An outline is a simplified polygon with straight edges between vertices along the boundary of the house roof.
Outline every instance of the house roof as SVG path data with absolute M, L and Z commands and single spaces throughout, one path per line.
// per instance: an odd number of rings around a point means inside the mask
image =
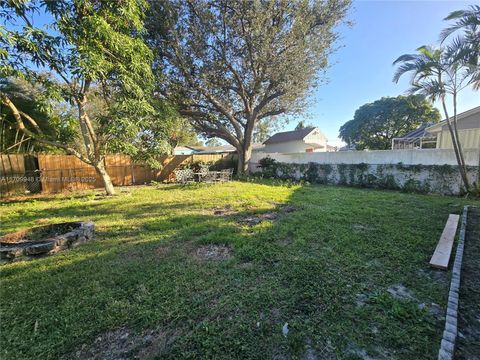
M 459 114 L 457 114 L 457 121 L 461 120 L 475 114 L 480 114 L 480 106 L 478 106 L 466 111 Z M 441 130 L 443 126 L 447 123 L 445 119 L 440 122 L 433 125 L 427 128 L 426 129 L 427 132 L 436 132 Z
M 291 141 L 302 140 L 316 128 L 312 127 L 308 127 L 306 128 L 292 131 L 282 132 L 277 133 L 272 136 L 264 142 L 265 145 L 277 143 L 279 143 Z
M 195 153 L 200 154 L 224 153 L 231 152 L 236 152 L 236 148 L 231 145 L 227 144 L 226 145 L 205 147 L 206 146 L 192 146 L 188 145 L 184 146 L 178 146 L 174 149 L 176 150 L 193 150 Z M 263 147 L 263 144 L 255 143 L 251 145 L 253 149 L 258 149 Z
M 402 139 L 407 140 L 412 139 L 416 139 L 424 137 L 426 132 L 426 129 L 434 125 L 436 125 L 432 123 L 425 123 L 421 125 L 416 129 L 408 133 L 401 137 L 397 138 L 398 139 Z
M 195 150 L 191 148 L 192 147 L 186 146 L 177 146 L 173 149 L 176 151 Z

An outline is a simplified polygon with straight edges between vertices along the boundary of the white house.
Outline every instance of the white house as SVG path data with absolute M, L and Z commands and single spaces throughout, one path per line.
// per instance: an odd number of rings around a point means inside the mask
M 332 147 L 327 146 L 327 137 L 317 128 L 309 127 L 307 128 L 291 131 L 276 133 L 264 142 L 264 147 L 261 152 L 270 153 L 288 153 L 311 152 L 322 152 L 331 151 Z
M 480 148 L 480 105 L 457 115 L 457 124 L 459 139 L 463 149 L 476 149 Z M 443 149 L 452 149 L 453 147 L 450 134 L 446 120 L 444 120 L 436 124 L 426 128 L 425 131 L 430 135 L 436 137 L 436 148 Z
M 394 138 L 392 141 L 392 150 L 399 149 L 419 149 L 426 148 L 449 149 L 453 148 L 450 131 L 446 120 L 433 124 L 426 123 L 409 133 L 400 138 Z M 460 143 L 463 149 L 480 149 L 480 105 L 467 111 L 457 114 L 457 126 Z
M 210 147 L 206 146 L 192 146 L 188 145 L 184 146 L 176 146 L 173 151 L 173 155 L 186 155 L 201 154 L 234 153 L 236 152 L 236 148 L 231 145 L 228 144 L 224 145 Z M 264 145 L 255 142 L 252 146 L 252 151 L 259 151 L 263 150 Z

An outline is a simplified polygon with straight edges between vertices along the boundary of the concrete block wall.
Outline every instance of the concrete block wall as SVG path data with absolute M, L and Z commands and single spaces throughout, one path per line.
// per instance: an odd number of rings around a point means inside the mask
M 293 154 L 265 153 L 257 152 L 253 154 L 249 169 L 251 173 L 257 173 L 263 171 L 259 166 L 259 161 L 263 158 L 268 157 L 276 161 L 274 176 L 285 179 L 306 180 L 311 182 L 394 189 L 401 189 L 409 191 L 455 195 L 462 193 L 463 187 L 456 160 L 453 150 L 433 149 L 417 150 L 356 151 L 348 152 L 322 153 L 299 153 Z M 468 169 L 468 176 L 471 183 L 479 183 L 479 173 L 480 149 L 466 150 L 464 154 Z

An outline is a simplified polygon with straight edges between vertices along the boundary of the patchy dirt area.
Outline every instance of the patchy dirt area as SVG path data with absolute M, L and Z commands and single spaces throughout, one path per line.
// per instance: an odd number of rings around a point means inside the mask
M 231 258 L 232 254 L 232 250 L 229 246 L 223 245 L 207 245 L 199 247 L 196 251 L 196 257 L 201 260 L 227 260 Z
M 462 266 L 461 281 L 459 299 L 458 333 L 455 359 L 461 359 L 476 360 L 480 359 L 480 208 L 469 207 L 464 253 Z
M 410 290 L 405 287 L 404 285 L 400 284 L 395 284 L 387 289 L 387 291 L 394 299 L 401 300 L 414 300 L 415 298 Z
M 154 251 L 155 255 L 159 257 L 163 257 L 169 254 L 170 252 L 170 248 L 166 246 L 158 246 Z
M 70 359 L 81 360 L 116 360 L 139 359 L 147 359 L 153 356 L 160 356 L 166 353 L 179 334 L 160 330 L 147 330 L 140 334 L 135 334 L 127 328 L 121 328 L 114 331 L 108 332 L 98 336 L 91 345 L 84 344 L 73 354 L 69 356 Z
M 244 224 L 248 226 L 254 226 L 266 220 L 269 221 L 275 220 L 278 218 L 278 214 L 274 212 L 268 212 L 270 213 L 265 213 L 248 216 L 240 220 L 240 223 Z
M 281 205 L 278 212 L 270 212 L 258 214 L 251 215 L 244 218 L 240 220 L 240 223 L 250 226 L 254 226 L 264 221 L 272 221 L 278 219 L 281 214 L 288 214 L 299 210 L 298 208 L 290 205 Z
M 238 212 L 230 208 L 226 207 L 227 208 L 214 208 L 213 211 L 213 215 L 218 216 L 228 216 L 233 215 L 237 213 Z

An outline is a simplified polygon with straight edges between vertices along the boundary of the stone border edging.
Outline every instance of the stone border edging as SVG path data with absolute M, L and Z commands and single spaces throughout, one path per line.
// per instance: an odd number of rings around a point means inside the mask
M 75 247 L 94 238 L 95 224 L 92 222 L 65 222 L 67 223 L 53 224 L 33 228 L 33 230 L 48 227 L 50 228 L 61 225 L 67 225 L 71 224 L 77 226 L 65 233 L 39 240 L 22 242 L 17 242 L 31 230 L 23 230 L 8 234 L 0 237 L 0 266 L 14 261 L 31 259 L 40 256 L 49 255 L 66 249 Z M 13 238 L 17 240 L 13 242 L 8 241 L 1 243 L 5 238 Z
M 460 279 L 463 256 L 466 228 L 468 209 L 468 205 L 464 206 L 464 207 L 461 219 L 461 224 L 456 254 L 452 270 L 452 277 L 451 281 L 446 314 L 445 326 L 438 355 L 438 360 L 452 360 L 454 355 L 455 345 L 458 329 L 458 307 L 459 297 Z

